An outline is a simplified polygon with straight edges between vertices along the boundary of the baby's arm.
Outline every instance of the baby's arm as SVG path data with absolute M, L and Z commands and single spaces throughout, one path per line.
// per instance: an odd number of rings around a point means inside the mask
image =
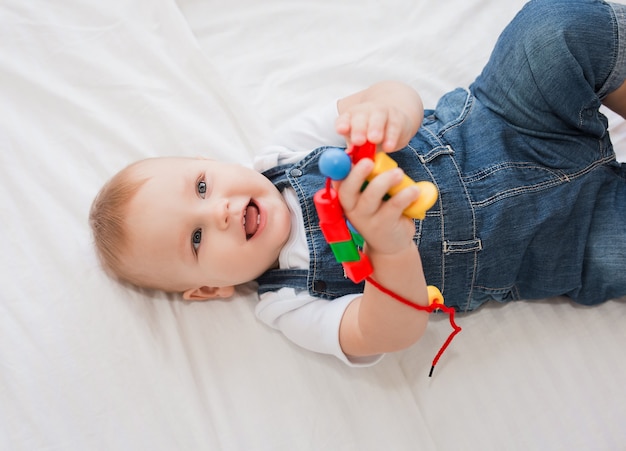
M 413 221 L 402 214 L 403 210 L 419 196 L 419 192 L 415 186 L 410 186 L 396 194 L 387 201 L 382 200 L 386 192 L 401 181 L 403 173 L 399 168 L 385 172 L 375 177 L 362 192 L 361 187 L 372 169 L 374 163 L 366 158 L 356 164 L 346 179 L 336 185 L 346 216 L 366 240 L 366 251 L 374 267 L 373 279 L 403 297 L 421 305 L 428 305 L 426 284 L 417 247 L 413 242 L 414 228 Z M 423 110 L 419 96 L 409 86 L 387 81 L 339 101 L 338 105 L 339 115 L 336 124 L 337 131 L 345 136 L 348 141 L 357 146 L 368 140 L 381 145 L 384 151 L 392 151 L 404 147 L 417 130 L 423 117 Z M 351 302 L 344 314 L 340 328 L 339 337 L 341 346 L 346 355 L 361 356 L 394 351 L 408 347 L 420 338 L 426 326 L 428 314 L 411 308 L 386 295 L 366 282 L 363 295 Z

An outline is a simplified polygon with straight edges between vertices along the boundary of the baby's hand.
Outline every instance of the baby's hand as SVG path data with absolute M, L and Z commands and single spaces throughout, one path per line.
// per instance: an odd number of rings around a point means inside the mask
M 416 91 L 407 85 L 398 82 L 388 81 L 375 84 L 364 90 L 339 100 L 337 106 L 339 115 L 335 123 L 336 131 L 344 137 L 349 145 L 363 145 L 367 140 L 373 143 L 385 152 L 392 152 L 405 147 L 418 130 L 423 118 L 423 108 L 421 100 Z
M 394 186 L 402 181 L 403 171 L 397 168 L 382 173 L 370 181 L 365 189 L 361 191 L 362 186 L 373 167 L 373 161 L 369 159 L 362 159 L 352 169 L 348 176 L 341 182 L 337 184 L 339 198 L 347 218 L 363 237 L 368 245 L 368 252 L 376 252 L 382 254 L 393 254 L 405 249 L 407 245 L 411 245 L 415 229 L 413 220 L 403 215 L 403 210 L 419 197 L 419 189 L 414 185 L 408 186 L 384 202 L 383 197 Z
M 366 102 L 355 105 L 338 117 L 335 124 L 337 132 L 345 137 L 348 144 L 359 146 L 368 141 L 380 146 L 384 152 L 392 152 L 403 147 L 407 144 L 400 141 L 400 137 L 404 135 L 404 131 L 411 128 L 407 117 L 397 108 L 392 105 L 374 102 Z

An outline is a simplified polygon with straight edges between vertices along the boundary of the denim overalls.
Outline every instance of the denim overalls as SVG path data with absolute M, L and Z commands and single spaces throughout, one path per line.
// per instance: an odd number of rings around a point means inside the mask
M 427 282 L 441 289 L 447 304 L 462 312 L 472 310 L 488 300 L 507 301 L 565 295 L 582 304 L 594 304 L 626 294 L 626 169 L 616 161 L 604 116 L 597 111 L 604 96 L 621 85 L 626 77 L 626 45 L 618 43 L 619 27 L 626 36 L 626 8 L 590 0 L 539 0 L 528 3 L 502 34 L 485 69 L 468 91 L 459 89 L 443 96 L 435 110 L 426 110 L 423 125 L 405 149 L 390 154 L 413 180 L 429 180 L 439 188 L 440 197 L 423 221 L 416 221 L 415 241 L 418 245 Z M 310 258 L 309 270 L 271 270 L 259 279 L 259 292 L 274 290 L 286 286 L 308 290 L 311 295 L 331 299 L 364 289 L 345 278 L 321 232 L 312 199 L 315 192 L 324 186 L 324 177 L 318 172 L 317 161 L 324 148 L 319 148 L 296 164 L 274 168 L 265 173 L 280 190 L 289 185 L 296 191 L 302 209 Z

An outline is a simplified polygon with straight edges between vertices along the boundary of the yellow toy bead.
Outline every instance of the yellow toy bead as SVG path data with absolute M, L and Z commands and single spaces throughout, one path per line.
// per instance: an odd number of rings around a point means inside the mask
M 416 183 L 416 184 L 420 190 L 419 198 L 410 205 L 403 212 L 405 215 L 415 219 L 423 220 L 426 215 L 426 211 L 430 209 L 435 203 L 438 197 L 438 191 L 436 187 L 433 183 L 426 181 L 421 181 Z
M 437 304 L 444 305 L 444 300 L 442 295 L 439 289 L 435 286 L 431 285 L 427 286 L 427 291 L 429 303 L 429 306 L 433 304 Z
M 388 193 L 391 197 L 403 189 L 411 185 L 417 185 L 420 190 L 420 194 L 417 200 L 407 207 L 403 212 L 406 216 L 421 220 L 425 219 L 426 211 L 432 207 L 436 201 L 438 196 L 438 191 L 436 187 L 433 183 L 425 181 L 415 182 L 405 174 L 402 181 L 390 189 Z M 397 167 L 397 163 L 386 154 L 382 152 L 377 152 L 374 158 L 374 167 L 367 179 L 369 181 L 384 172 L 388 171 Z
M 374 159 L 374 166 L 368 178 L 370 180 L 375 177 L 385 172 L 393 169 L 398 166 L 396 162 L 392 159 L 384 152 L 376 152 Z

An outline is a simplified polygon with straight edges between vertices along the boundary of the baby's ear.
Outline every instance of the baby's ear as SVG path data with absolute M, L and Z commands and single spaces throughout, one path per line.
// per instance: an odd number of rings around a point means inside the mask
M 202 287 L 186 290 L 183 294 L 183 299 L 190 301 L 201 301 L 218 298 L 224 298 L 231 297 L 235 292 L 234 286 L 216 287 L 202 286 Z

